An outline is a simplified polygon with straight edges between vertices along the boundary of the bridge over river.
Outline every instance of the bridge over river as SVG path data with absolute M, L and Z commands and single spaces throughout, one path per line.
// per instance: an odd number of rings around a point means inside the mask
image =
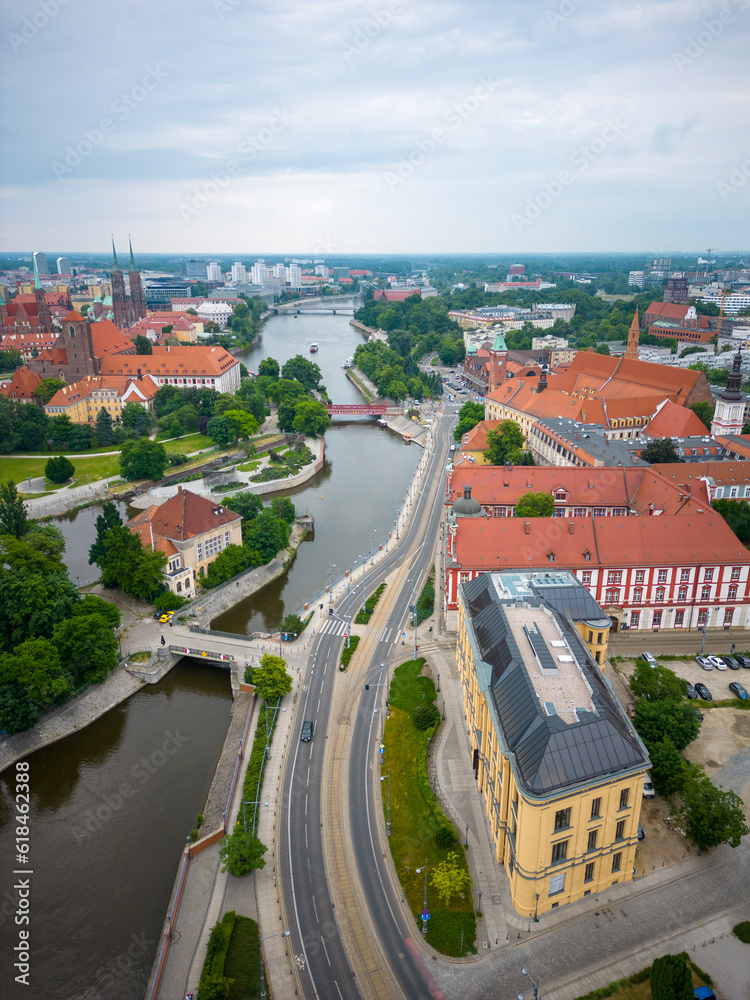
M 365 297 L 361 294 L 353 294 L 349 295 L 321 296 L 301 299 L 273 306 L 272 311 L 274 315 L 290 314 L 294 315 L 318 313 L 344 314 L 353 313 L 363 305 Z

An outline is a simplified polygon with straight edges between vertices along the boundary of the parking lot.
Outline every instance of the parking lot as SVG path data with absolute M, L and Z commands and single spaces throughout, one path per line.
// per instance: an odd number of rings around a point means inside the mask
M 684 754 L 692 762 L 701 765 L 714 784 L 735 791 L 743 800 L 746 818 L 750 821 L 750 711 L 728 707 L 709 707 L 708 703 L 699 699 L 690 703 L 699 708 L 704 716 L 698 738 L 685 749 Z M 653 799 L 643 799 L 641 817 L 646 839 L 639 843 L 636 858 L 636 870 L 639 875 L 655 866 L 678 862 L 686 856 L 695 856 L 697 848 L 684 838 L 671 818 L 668 802 L 658 793 Z M 658 662 L 694 685 L 701 680 L 708 687 L 715 701 L 733 699 L 727 685 L 736 679 L 750 690 L 750 670 L 705 671 L 692 657 L 683 660 Z M 616 694 L 624 709 L 634 699 L 627 686 L 627 679 L 635 666 L 635 659 L 619 661 L 607 671 L 615 686 Z

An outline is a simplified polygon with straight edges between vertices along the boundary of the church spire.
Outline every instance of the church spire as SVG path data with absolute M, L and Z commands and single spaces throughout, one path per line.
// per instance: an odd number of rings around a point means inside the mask
M 35 290 L 41 290 L 42 288 L 39 276 L 36 258 L 34 255 L 33 259 L 34 283 Z
M 120 269 L 116 252 L 113 235 L 112 236 L 112 244 L 114 264 L 113 265 L 113 270 L 119 271 Z
M 627 347 L 623 358 L 627 359 L 638 360 L 639 356 L 639 338 L 640 330 L 638 309 L 636 308 L 634 315 L 628 334 Z
M 130 235 L 129 236 L 130 263 L 130 271 L 134 273 L 137 269 L 134 259 L 132 247 L 132 241 Z

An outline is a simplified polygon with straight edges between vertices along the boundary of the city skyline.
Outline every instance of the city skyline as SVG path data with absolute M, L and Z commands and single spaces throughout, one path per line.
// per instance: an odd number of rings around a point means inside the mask
M 630 3 L 613 0 L 590 7 L 581 0 L 426 5 L 423 0 L 246 3 L 241 0 L 186 0 L 178 16 L 142 1 L 107 10 L 89 0 L 50 0 L 5 10 L 4 111 L 3 216 L 0 250 L 58 246 L 71 253 L 105 250 L 110 233 L 136 233 L 140 253 L 241 254 L 247 243 L 319 258 L 342 254 L 628 252 L 649 254 L 742 248 L 740 221 L 749 204 L 750 153 L 740 127 L 747 121 L 749 0 Z

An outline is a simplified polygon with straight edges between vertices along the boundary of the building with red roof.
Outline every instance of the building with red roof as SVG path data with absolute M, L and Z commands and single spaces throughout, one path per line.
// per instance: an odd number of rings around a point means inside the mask
M 27 367 L 21 367 L 16 369 L 11 380 L 0 385 L 0 394 L 7 398 L 23 402 L 40 403 L 36 391 L 41 381 L 41 377 Z
M 158 387 L 150 376 L 140 374 L 135 379 L 125 376 L 87 375 L 79 381 L 65 386 L 59 390 L 55 394 L 43 408 L 49 417 L 67 415 L 73 423 L 83 423 L 94 424 L 101 409 L 105 410 L 111 417 L 114 423 L 120 423 L 123 407 L 130 403 L 137 403 L 150 412 L 153 412 L 153 403 Z
M 167 384 L 182 387 L 207 387 L 223 393 L 235 393 L 240 386 L 240 362 L 222 347 L 205 345 L 185 346 L 162 346 L 154 345 L 151 355 L 126 356 L 122 355 L 107 355 L 102 360 L 100 374 L 136 376 L 139 370 L 144 374 L 148 374 L 159 386 Z
M 670 400 L 666 400 L 657 406 L 656 412 L 649 423 L 641 432 L 641 437 L 649 440 L 665 438 L 681 438 L 695 436 L 704 436 L 709 433 L 707 427 L 694 411 L 688 407 L 679 405 Z
M 393 289 L 375 289 L 373 293 L 374 300 L 384 300 L 388 302 L 402 302 L 414 295 L 418 295 L 421 299 L 421 286 L 414 286 L 416 287 Z

